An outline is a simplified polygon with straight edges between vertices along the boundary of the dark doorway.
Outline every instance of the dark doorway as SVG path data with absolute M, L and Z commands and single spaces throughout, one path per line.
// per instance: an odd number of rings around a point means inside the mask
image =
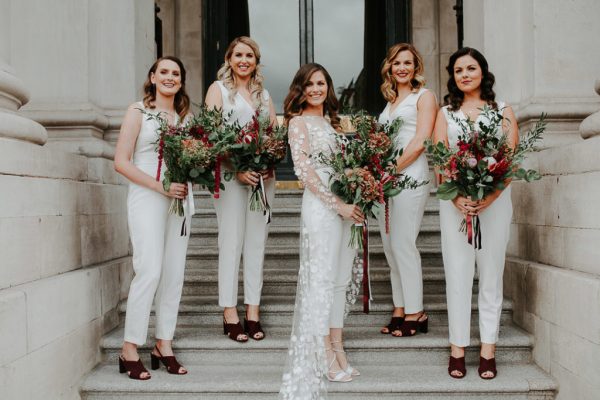
M 266 86 L 270 93 L 278 113 L 282 113 L 282 103 L 294 74 L 301 64 L 315 61 L 323 64 L 331 72 L 342 107 L 342 113 L 365 108 L 371 114 L 380 113 L 386 104 L 379 91 L 381 83 L 380 68 L 388 48 L 397 42 L 411 42 L 411 0 L 203 0 L 204 24 L 204 85 L 205 91 L 216 78 L 216 73 L 223 62 L 225 50 L 232 39 L 241 35 L 250 35 L 260 44 Z M 292 163 L 289 158 L 277 167 L 278 180 L 295 180 Z

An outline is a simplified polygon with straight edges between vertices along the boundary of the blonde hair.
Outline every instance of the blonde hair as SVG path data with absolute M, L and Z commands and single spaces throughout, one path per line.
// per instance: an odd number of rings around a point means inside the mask
M 413 91 L 417 91 L 423 87 L 426 82 L 423 75 L 424 71 L 423 59 L 419 53 L 413 45 L 408 43 L 398 43 L 389 48 L 385 58 L 382 64 L 381 74 L 383 82 L 380 88 L 382 95 L 388 102 L 392 103 L 396 100 L 397 94 L 397 84 L 391 73 L 392 62 L 400 52 L 409 50 L 412 53 L 415 66 L 414 75 L 410 82 Z
M 261 72 L 260 57 L 261 57 L 258 44 L 252 39 L 246 36 L 241 36 L 234 39 L 229 45 L 226 51 L 223 64 L 217 72 L 217 77 L 229 91 L 229 100 L 235 104 L 235 97 L 237 93 L 237 88 L 235 84 L 235 77 L 229 61 L 233 53 L 235 46 L 240 43 L 247 45 L 251 48 L 256 58 L 256 65 L 249 82 L 249 89 L 254 107 L 258 109 L 266 105 L 263 96 L 263 82 L 264 78 Z

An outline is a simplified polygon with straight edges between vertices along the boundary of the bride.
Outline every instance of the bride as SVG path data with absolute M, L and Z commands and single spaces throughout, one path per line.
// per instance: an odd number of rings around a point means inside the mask
M 316 162 L 311 156 L 323 153 L 340 151 L 337 131 L 341 128 L 337 113 L 338 105 L 330 75 L 320 64 L 311 63 L 302 66 L 295 75 L 284 103 L 285 121 L 289 128 L 289 141 L 296 174 L 306 189 L 303 195 L 301 217 L 300 262 L 294 319 L 287 363 L 280 392 L 280 399 L 322 399 L 326 393 L 325 377 L 332 382 L 348 382 L 360 373 L 348 363 L 343 347 L 342 334 L 345 304 L 345 292 L 351 278 L 351 270 L 355 251 L 348 246 L 351 224 L 364 222 L 364 215 L 357 206 L 345 203 L 328 189 L 329 170 Z

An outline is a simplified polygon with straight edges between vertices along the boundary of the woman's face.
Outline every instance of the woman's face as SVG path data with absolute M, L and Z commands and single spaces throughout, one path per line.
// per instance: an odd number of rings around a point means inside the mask
M 305 84 L 304 93 L 306 100 L 307 105 L 312 107 L 316 107 L 320 106 L 325 102 L 327 95 L 328 87 L 326 79 L 324 75 L 321 71 L 315 71 L 311 76 L 308 82 Z
M 257 63 L 256 56 L 254 52 L 251 47 L 243 43 L 238 43 L 234 48 L 229 60 L 229 63 L 232 69 L 234 74 L 240 77 L 248 77 L 252 75 L 256 68 Z
M 396 57 L 392 60 L 390 73 L 395 80 L 398 85 L 404 85 L 409 84 L 414 77 L 415 71 L 415 64 L 414 57 L 411 51 L 407 50 L 402 50 L 404 51 L 399 52 Z
M 457 59 L 454 65 L 454 79 L 459 89 L 464 93 L 472 92 L 480 89 L 483 76 L 482 70 L 478 62 L 470 55 L 466 55 Z
M 151 74 L 151 82 L 155 85 L 157 93 L 159 93 L 165 96 L 174 96 L 180 89 L 182 85 L 181 78 L 181 72 L 178 64 L 171 60 L 161 60 L 158 65 L 155 72 Z

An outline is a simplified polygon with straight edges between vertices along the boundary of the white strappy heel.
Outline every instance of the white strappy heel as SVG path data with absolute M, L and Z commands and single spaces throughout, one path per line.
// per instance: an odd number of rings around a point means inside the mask
M 357 369 L 350 365 L 350 364 L 346 359 L 347 363 L 347 366 L 345 370 L 343 370 L 347 375 L 354 376 L 359 376 L 362 374 Z M 341 349 L 337 349 L 333 348 L 333 344 L 336 343 L 343 343 L 340 341 L 333 341 L 331 342 L 332 346 L 332 350 L 337 353 L 345 353 L 345 351 Z
M 347 370 L 340 369 L 335 371 L 331 370 L 332 367 L 337 360 L 337 356 L 335 352 L 332 348 L 329 348 L 325 351 L 333 350 L 333 357 L 331 361 L 328 366 L 327 379 L 331 382 L 339 382 L 344 383 L 352 381 L 352 376 L 345 371 Z

